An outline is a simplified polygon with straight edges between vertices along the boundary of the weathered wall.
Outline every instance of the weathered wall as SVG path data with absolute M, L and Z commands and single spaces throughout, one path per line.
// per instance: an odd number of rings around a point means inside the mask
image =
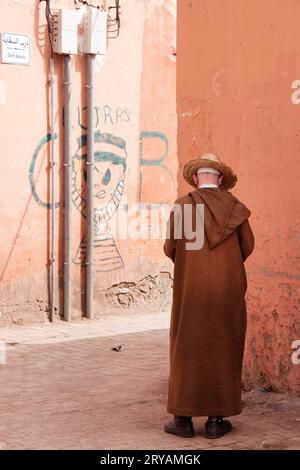
M 178 110 L 178 148 L 180 170 L 186 161 L 208 150 L 215 151 L 222 159 L 233 167 L 238 176 L 238 183 L 233 192 L 252 210 L 251 221 L 256 239 L 256 250 L 246 264 L 248 275 L 248 312 L 249 324 L 246 359 L 245 380 L 247 384 L 259 383 L 281 390 L 300 391 L 300 365 L 292 363 L 292 343 L 300 338 L 299 310 L 300 306 L 300 230 L 299 217 L 300 135 L 299 130 L 300 114 L 298 84 L 293 82 L 300 78 L 300 29 L 300 3 L 296 0 L 178 0 L 177 94 Z M 189 189 L 179 174 L 179 192 L 184 193 Z
M 175 69 L 174 55 L 176 25 L 175 0 L 128 0 L 121 3 L 122 10 L 120 37 L 109 42 L 105 61 L 97 60 L 96 75 L 95 117 L 99 140 L 94 145 L 98 156 L 95 194 L 102 190 L 108 205 L 114 191 L 118 189 L 115 217 L 122 211 L 124 215 L 132 203 L 140 203 L 139 213 L 147 216 L 149 203 L 160 205 L 175 199 L 177 188 Z M 8 1 L 1 2 L 0 31 L 29 34 L 31 38 L 32 63 L 28 66 L 0 64 L 0 91 L 1 203 L 0 221 L 2 239 L 0 247 L 1 307 L 0 322 L 44 321 L 47 317 L 48 293 L 48 260 L 50 255 L 49 167 L 50 147 L 48 142 L 49 102 L 48 94 L 49 50 L 44 12 L 46 3 L 37 0 Z M 110 304 L 113 285 L 117 305 L 128 305 L 138 300 L 162 300 L 163 286 L 171 287 L 170 266 L 163 256 L 162 240 L 122 239 L 111 233 L 112 218 L 104 229 L 110 238 L 110 251 L 107 255 L 103 244 L 95 248 L 96 268 L 95 291 L 95 313 L 99 314 L 106 303 Z M 77 55 L 73 60 L 72 122 L 74 166 L 73 203 L 73 265 L 72 269 L 73 291 L 73 316 L 81 315 L 84 296 L 84 244 L 85 222 L 81 212 L 84 195 L 84 169 L 82 157 L 86 150 L 84 140 L 86 119 L 85 112 L 85 59 Z M 56 217 L 57 223 L 57 289 L 61 293 L 57 302 L 58 313 L 62 313 L 63 269 L 63 129 L 62 125 L 63 93 L 62 58 L 56 57 L 55 73 L 57 89 L 56 118 L 58 173 L 58 187 Z M 51 0 L 52 8 L 66 7 L 75 8 L 73 0 Z M 116 161 L 105 162 L 102 158 L 103 152 L 109 152 Z

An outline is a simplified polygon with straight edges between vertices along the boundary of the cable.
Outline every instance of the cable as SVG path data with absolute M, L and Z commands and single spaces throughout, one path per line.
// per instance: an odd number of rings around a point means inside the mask
M 40 0 L 40 3 L 44 1 L 46 2 L 46 6 L 45 13 L 47 24 L 47 28 L 50 45 L 51 51 L 51 57 L 53 57 L 53 47 L 52 38 L 51 21 L 53 17 L 51 10 L 51 5 L 50 7 L 51 0 Z
M 117 38 L 119 36 L 120 26 L 120 1 L 118 0 L 114 0 L 115 2 L 115 6 L 112 6 L 108 7 L 108 38 L 111 39 Z M 74 5 L 75 3 L 76 8 L 80 8 L 80 5 L 86 5 L 86 6 L 98 9 L 104 10 L 104 9 L 103 5 L 98 5 L 98 6 L 91 3 L 87 0 L 74 0 Z M 115 10 L 114 18 L 113 19 L 110 11 Z
M 74 3 L 77 8 L 79 7 L 78 4 L 84 5 L 94 8 L 103 10 L 103 5 L 99 5 L 97 6 L 91 3 L 90 3 L 86 0 L 74 0 Z

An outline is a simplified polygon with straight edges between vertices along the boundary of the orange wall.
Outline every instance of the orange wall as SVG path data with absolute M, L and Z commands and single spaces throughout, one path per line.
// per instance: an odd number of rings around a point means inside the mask
M 1 208 L 0 281 L 1 321 L 19 322 L 46 319 L 48 300 L 47 267 L 49 254 L 49 145 L 47 141 L 49 113 L 48 87 L 49 61 L 49 48 L 44 14 L 45 3 L 38 0 L 9 1 L 1 2 L 0 31 L 31 35 L 32 62 L 29 66 L 0 64 L 0 117 L 1 177 L 0 192 Z M 126 213 L 126 204 L 141 203 L 140 212 L 148 213 L 146 203 L 160 204 L 175 199 L 177 188 L 175 67 L 173 53 L 175 46 L 176 22 L 176 1 L 147 0 L 143 1 L 127 0 L 121 3 L 122 11 L 120 37 L 109 42 L 105 61 L 97 60 L 96 72 L 95 107 L 96 130 L 119 139 L 124 149 L 110 143 L 94 145 L 96 151 L 113 151 L 126 160 L 127 169 L 123 176 L 119 165 L 99 165 L 99 185 L 108 166 L 112 175 L 111 182 L 105 188 L 108 192 L 113 191 L 119 180 L 124 179 L 124 191 L 117 210 Z M 112 242 L 116 262 L 106 265 L 99 263 L 95 275 L 95 313 L 101 312 L 101 294 L 110 286 L 125 281 L 135 282 L 149 274 L 153 275 L 171 268 L 163 255 L 162 240 L 150 242 L 143 240 L 122 240 L 115 236 Z M 56 57 L 55 73 L 56 85 L 56 131 L 58 135 L 56 150 L 59 163 L 57 175 L 58 185 L 57 203 L 61 206 L 56 210 L 58 259 L 56 277 L 57 287 L 62 295 L 63 279 L 63 158 L 62 98 L 63 94 L 62 58 Z M 85 132 L 86 116 L 85 59 L 78 55 L 72 61 L 73 74 L 72 109 L 72 154 L 79 157 L 86 150 L 77 143 Z M 73 316 L 81 314 L 81 295 L 84 289 L 84 268 L 74 262 L 72 269 L 73 291 Z M 74 261 L 84 233 L 84 220 L 74 199 L 72 228 Z M 74 0 L 52 0 L 51 4 L 54 9 L 63 7 L 74 8 Z M 74 167 L 80 185 L 84 185 L 81 161 L 74 158 Z M 58 309 L 61 314 L 61 294 Z M 107 0 L 107 5 L 115 3 Z
M 300 112 L 298 87 L 300 83 L 294 81 L 300 79 L 300 2 L 296 0 L 178 0 L 177 94 L 178 114 L 178 150 L 180 171 L 185 162 L 208 150 L 216 152 L 222 159 L 233 167 L 238 176 L 238 183 L 233 192 L 252 210 L 251 221 L 256 239 L 256 249 L 251 258 L 246 262 L 248 275 L 248 314 L 249 321 L 245 376 L 246 383 L 270 385 L 279 390 L 300 391 L 300 365 L 292 363 L 292 342 L 300 339 L 299 311 L 300 307 L 300 236 L 299 211 L 300 189 L 299 183 L 300 171 Z M 179 194 L 189 190 L 179 171 Z

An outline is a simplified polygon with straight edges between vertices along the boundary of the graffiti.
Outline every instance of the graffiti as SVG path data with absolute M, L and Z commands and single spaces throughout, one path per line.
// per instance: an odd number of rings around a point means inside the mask
M 94 250 L 94 263 L 96 271 L 110 271 L 123 268 L 124 262 L 118 250 L 111 230 L 108 223 L 118 208 L 123 194 L 125 174 L 127 165 L 126 161 L 127 155 L 125 140 L 112 134 L 102 133 L 98 130 L 94 136 L 94 144 L 95 148 L 94 155 L 95 160 L 94 171 L 94 238 L 93 242 Z M 87 176 L 86 171 L 86 147 L 87 135 L 82 135 L 77 140 L 77 149 L 72 159 L 73 174 L 72 179 L 72 199 L 74 205 L 85 219 L 87 215 L 86 212 L 87 204 L 85 196 Z M 95 106 L 95 127 L 107 124 L 115 125 L 130 122 L 130 112 L 129 108 L 113 107 L 105 105 L 101 107 Z M 37 190 L 36 186 L 40 171 L 37 170 L 37 162 L 43 148 L 51 139 L 51 133 L 41 139 L 34 151 L 29 168 L 29 183 L 34 200 L 43 208 L 50 209 L 51 204 L 42 200 Z M 73 261 L 86 266 L 86 235 L 81 241 Z M 78 108 L 78 124 L 81 129 L 86 130 L 85 120 L 87 107 Z M 60 207 L 60 203 L 56 202 L 55 208 Z M 64 125 L 64 112 L 61 119 Z M 57 133 L 53 136 L 57 140 Z
M 115 108 L 109 106 L 109 105 L 105 105 L 102 107 L 94 106 L 94 113 L 95 129 L 99 126 L 112 125 L 116 126 L 120 124 L 130 122 L 130 117 L 131 111 L 127 108 L 123 108 L 119 107 Z M 81 110 L 78 106 L 77 110 L 78 120 L 78 125 L 84 130 L 88 129 L 85 124 L 86 116 L 85 117 L 87 107 L 83 107 Z
M 51 139 L 51 134 L 47 135 L 41 139 L 35 150 L 33 155 L 32 158 L 29 170 L 29 182 L 31 189 L 32 194 L 36 202 L 43 207 L 48 209 L 52 206 L 50 203 L 42 201 L 39 196 L 36 189 L 36 181 L 34 177 L 36 167 L 36 163 L 40 152 L 43 146 L 48 143 Z M 58 201 L 56 204 L 55 202 L 55 208 L 57 208 L 61 205 Z M 54 140 L 58 139 L 57 138 L 57 134 L 55 132 L 54 136 Z
M 94 170 L 94 231 L 93 235 L 94 257 L 95 270 L 101 272 L 116 270 L 124 267 L 123 259 L 116 246 L 115 241 L 109 226 L 109 222 L 118 208 L 123 194 L 125 174 L 127 165 L 126 161 L 127 155 L 125 141 L 121 138 L 108 133 L 102 133 L 98 130 L 94 135 L 94 157 L 95 161 Z M 85 219 L 87 216 L 86 212 L 87 204 L 85 195 L 86 189 L 86 185 L 81 183 L 87 181 L 86 166 L 86 150 L 87 136 L 84 135 L 78 138 L 78 147 L 73 159 L 72 199 L 75 206 Z M 86 261 L 86 236 L 84 236 L 79 245 L 74 261 L 75 263 L 85 265 Z
M 95 270 L 101 272 L 113 271 L 124 268 L 124 263 L 115 241 L 115 233 L 112 229 L 112 218 L 119 208 L 124 190 L 125 176 L 127 168 L 127 154 L 126 143 L 124 139 L 113 134 L 97 130 L 94 135 L 94 197 L 93 232 L 94 262 Z M 159 173 L 159 182 L 164 191 L 166 187 L 171 198 L 173 191 L 174 180 L 172 173 L 166 165 L 165 161 L 168 154 L 168 139 L 166 135 L 157 131 L 141 131 L 140 136 L 138 202 L 139 208 L 147 208 L 151 202 L 151 208 L 158 208 L 170 202 L 158 192 L 155 185 L 154 201 L 149 197 L 146 204 L 143 192 L 143 185 L 149 189 L 154 188 L 152 182 L 157 180 L 154 170 Z M 87 136 L 84 132 L 76 141 L 76 149 L 72 158 L 72 200 L 74 205 L 83 218 L 87 218 L 86 184 L 87 180 L 86 166 L 87 148 Z M 102 124 L 115 125 L 130 122 L 130 112 L 128 108 L 104 106 L 94 108 L 95 128 L 103 128 Z M 50 209 L 51 203 L 44 201 L 39 195 L 36 187 L 43 161 L 37 170 L 37 162 L 43 148 L 51 139 L 51 135 L 49 134 L 41 139 L 34 151 L 29 170 L 29 182 L 34 200 L 43 208 Z M 73 260 L 77 264 L 86 265 L 86 234 L 80 242 Z M 85 131 L 86 107 L 78 108 L 78 126 Z M 148 156 L 150 142 L 150 150 L 162 145 L 162 150 L 155 150 L 156 157 Z M 61 203 L 55 202 L 55 208 L 61 207 Z M 146 182 L 146 178 L 152 181 L 150 185 Z M 53 136 L 57 140 L 57 133 Z
M 140 159 L 139 164 L 140 164 L 139 187 L 138 199 L 141 209 L 146 205 L 143 202 L 143 198 L 142 194 L 143 190 L 144 167 L 150 167 L 148 170 L 153 167 L 158 168 L 163 171 L 167 173 L 170 177 L 171 187 L 173 186 L 174 180 L 172 173 L 168 167 L 166 166 L 164 162 L 168 154 L 168 140 L 166 135 L 160 132 L 154 131 L 142 131 L 140 134 Z M 164 151 L 162 155 L 158 158 L 144 158 L 144 143 L 145 139 L 157 139 L 164 144 Z M 158 199 L 156 202 L 158 207 L 163 204 L 169 202 Z M 170 195 L 172 194 L 174 188 L 171 188 Z

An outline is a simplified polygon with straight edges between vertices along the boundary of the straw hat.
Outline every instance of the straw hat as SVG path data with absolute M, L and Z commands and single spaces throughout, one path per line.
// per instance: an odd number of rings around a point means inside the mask
M 194 187 L 197 188 L 197 186 L 194 181 L 193 177 L 197 172 L 198 169 L 205 167 L 214 169 L 221 173 L 223 177 L 220 189 L 225 190 L 230 189 L 234 187 L 237 181 L 237 177 L 231 168 L 224 163 L 220 161 L 218 157 L 212 153 L 208 153 L 202 155 L 202 156 L 188 162 L 184 167 L 183 171 L 183 175 L 186 181 Z

